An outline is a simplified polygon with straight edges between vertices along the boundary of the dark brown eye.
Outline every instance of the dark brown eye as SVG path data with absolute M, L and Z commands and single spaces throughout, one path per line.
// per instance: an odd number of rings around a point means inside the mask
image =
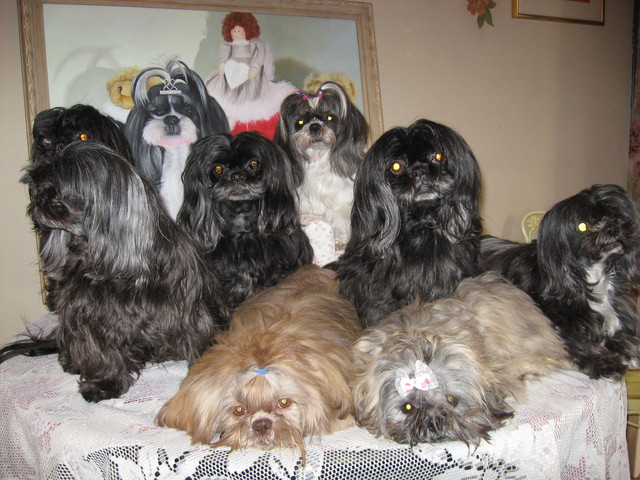
M 281 398 L 277 403 L 278 408 L 285 409 L 283 408 L 287 408 L 292 404 L 291 400 L 286 398 Z
M 225 172 L 225 168 L 221 165 L 215 165 L 213 169 L 214 174 L 217 175 L 221 175 Z
M 390 171 L 394 174 L 399 174 L 403 172 L 405 168 L 405 165 L 401 162 L 396 161 L 396 162 L 391 163 L 390 168 L 389 166 Z
M 414 406 L 410 403 L 408 402 L 402 405 L 402 409 L 403 413 L 407 414 L 411 413 L 414 409 Z

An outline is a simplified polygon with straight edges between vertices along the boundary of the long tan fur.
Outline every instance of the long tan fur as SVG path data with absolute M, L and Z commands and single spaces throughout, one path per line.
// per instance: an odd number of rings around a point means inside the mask
M 303 438 L 308 435 L 323 435 L 353 424 L 354 405 L 348 382 L 352 374 L 350 348 L 360 332 L 357 316 L 351 304 L 340 296 L 337 281 L 332 271 L 311 265 L 301 268 L 272 287 L 250 298 L 241 304 L 233 315 L 229 331 L 215 338 L 214 344 L 190 370 L 176 395 L 165 404 L 157 415 L 156 423 L 183 430 L 191 436 L 193 443 L 211 443 L 215 446 L 228 446 L 233 449 L 252 447 L 266 449 L 277 447 L 299 448 L 303 457 L 305 452 Z

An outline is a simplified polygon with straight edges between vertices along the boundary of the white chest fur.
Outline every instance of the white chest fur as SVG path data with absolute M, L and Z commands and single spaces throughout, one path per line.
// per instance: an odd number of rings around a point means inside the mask
M 309 160 L 305 167 L 305 177 L 303 183 L 298 190 L 299 203 L 298 207 L 301 215 L 307 215 L 311 217 L 317 217 L 329 223 L 332 227 L 334 233 L 337 249 L 344 247 L 350 237 L 350 216 L 353 199 L 353 179 L 340 176 L 331 171 L 329 162 L 330 150 L 325 148 L 310 148 L 306 150 Z
M 191 145 L 177 145 L 170 147 L 165 147 L 162 171 L 162 182 L 159 191 L 169 215 L 175 219 L 180 208 L 183 202 L 184 190 L 182 179 L 182 175 Z
M 604 262 L 599 262 L 586 270 L 588 280 L 593 299 L 590 303 L 591 308 L 601 314 L 604 319 L 603 329 L 606 336 L 611 337 L 621 328 L 620 322 L 610 300 L 613 294 L 614 287 L 610 278 L 606 276 Z

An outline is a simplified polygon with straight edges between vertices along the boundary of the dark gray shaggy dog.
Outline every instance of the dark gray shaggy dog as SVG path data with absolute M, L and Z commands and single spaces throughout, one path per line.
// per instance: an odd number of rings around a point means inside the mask
M 119 396 L 127 392 L 147 362 L 186 360 L 193 363 L 210 344 L 210 339 L 228 322 L 229 312 L 218 296 L 219 288 L 190 237 L 166 214 L 154 189 L 124 158 L 110 149 L 94 142 L 77 142 L 70 145 L 49 163 L 31 165 L 22 179 L 30 188 L 34 198 L 27 209 L 36 230 L 47 234 L 41 252 L 45 276 L 59 282 L 58 303 L 59 323 L 51 335 L 8 345 L 0 353 L 0 362 L 18 354 L 36 355 L 58 351 L 60 364 L 66 372 L 79 375 L 79 391 L 86 400 L 94 402 Z

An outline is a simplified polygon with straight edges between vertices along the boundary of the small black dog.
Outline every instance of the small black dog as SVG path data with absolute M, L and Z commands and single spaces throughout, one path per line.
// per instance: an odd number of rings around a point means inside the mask
M 366 326 L 374 325 L 390 313 L 414 301 L 417 296 L 426 302 L 451 294 L 463 278 L 480 274 L 479 241 L 481 221 L 478 211 L 480 173 L 476 159 L 464 139 L 450 128 L 428 120 L 418 120 L 408 128 L 395 128 L 383 134 L 368 151 L 355 180 L 355 195 L 351 218 L 351 238 L 343 255 L 335 262 L 327 266 L 337 271 L 342 293 L 354 303 L 361 321 Z
M 31 163 L 49 162 L 57 153 L 72 142 L 89 140 L 104 144 L 119 153 L 126 159 L 131 162 L 132 158 L 130 147 L 120 125 L 109 117 L 102 114 L 96 109 L 89 105 L 78 104 L 68 108 L 62 107 L 57 107 L 41 111 L 36 115 L 32 129 Z
M 92 141 L 101 143 L 117 152 L 132 163 L 132 154 L 121 125 L 89 105 L 78 104 L 68 108 L 57 107 L 41 111 L 36 115 L 32 129 L 32 145 L 30 155 L 30 160 L 32 164 L 49 162 L 64 148 L 71 143 L 77 141 Z M 46 292 L 46 304 L 50 311 L 56 311 L 56 298 L 59 287 L 56 281 L 50 278 L 45 282 Z M 42 232 L 39 238 L 39 245 L 46 243 L 46 233 Z M 38 201 L 34 197 L 37 193 L 30 189 L 31 200 Z
M 130 388 L 146 363 L 170 360 L 188 360 L 192 364 L 210 344 L 211 338 L 227 325 L 230 313 L 221 299 L 221 290 L 191 238 L 166 214 L 154 189 L 123 157 L 101 144 L 88 141 L 72 143 L 50 161 L 31 164 L 22 180 L 34 193 L 28 212 L 37 230 L 47 234 L 41 252 L 45 275 L 59 282 L 58 324 L 51 336 L 11 344 L 0 351 L 0 362 L 18 354 L 34 354 L 51 353 L 51 346 L 59 352 L 59 361 L 65 371 L 80 376 L 79 389 L 85 400 L 94 402 L 122 395 Z
M 606 377 L 617 378 L 623 375 L 628 366 L 640 367 L 640 325 L 635 308 L 633 289 L 640 284 L 639 256 L 640 252 L 640 216 L 632 199 L 620 186 L 608 184 L 592 186 L 556 204 L 544 216 L 540 223 L 537 240 L 527 244 L 516 243 L 488 236 L 482 237 L 481 250 L 488 267 L 503 274 L 517 286 L 529 293 L 556 326 L 574 360 L 582 371 L 593 378 Z
M 152 67 L 142 70 L 135 78 L 132 87 L 132 91 L 135 104 L 127 119 L 125 132 L 132 148 L 135 164 L 159 191 L 165 205 L 171 217 L 175 218 L 182 202 L 183 192 L 181 176 L 192 144 L 199 139 L 214 133 L 230 132 L 226 115 L 215 99 L 208 94 L 202 79 L 182 62 L 175 60 L 167 62 L 166 68 Z
M 185 198 L 177 219 L 208 254 L 209 260 L 224 289 L 225 298 L 232 308 L 256 291 L 273 285 L 281 278 L 313 260 L 313 249 L 300 225 L 296 208 L 291 165 L 284 152 L 271 141 L 254 132 L 242 132 L 232 137 L 228 133 L 208 136 L 194 144 L 184 171 Z

